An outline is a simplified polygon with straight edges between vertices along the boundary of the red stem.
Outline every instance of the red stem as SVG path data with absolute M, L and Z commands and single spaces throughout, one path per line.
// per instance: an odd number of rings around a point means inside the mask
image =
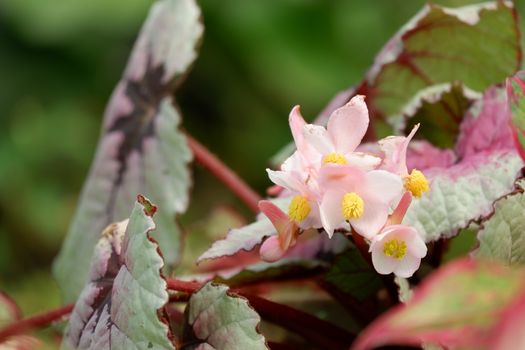
M 302 311 L 257 296 L 244 293 L 238 289 L 231 289 L 231 291 L 247 299 L 252 307 L 267 321 L 280 325 L 302 336 L 307 340 L 312 342 L 324 349 L 348 349 L 355 337 L 356 336 L 339 327 Z M 196 291 L 203 285 L 197 282 L 189 282 L 168 278 L 167 283 L 168 289 L 189 293 Z
M 45 326 L 54 321 L 55 321 L 72 312 L 74 304 L 69 304 L 64 306 L 57 309 L 38 314 L 25 319 L 20 320 L 11 324 L 0 330 L 0 344 L 6 340 L 10 337 L 24 332 L 31 329 Z
M 247 299 L 252 307 L 257 310 L 262 317 L 270 322 L 280 325 L 302 336 L 307 340 L 312 342 L 324 349 L 347 349 L 355 338 L 355 335 L 335 325 L 304 312 L 285 305 L 274 302 L 257 296 L 244 293 L 237 289 L 232 289 L 233 292 Z M 75 304 L 69 304 L 60 308 L 40 314 L 15 322 L 0 330 L 0 344 L 10 337 L 24 332 L 34 328 L 46 326 L 53 322 L 72 312 Z M 168 278 L 167 281 L 167 288 L 173 290 L 188 293 L 195 293 L 202 285 L 201 283 L 184 281 Z
M 211 172 L 214 176 L 222 182 L 255 213 L 259 212 L 258 203 L 262 198 L 251 188 L 232 170 L 222 162 L 204 146 L 191 136 L 186 133 L 188 144 L 194 155 L 196 160 L 205 168 Z

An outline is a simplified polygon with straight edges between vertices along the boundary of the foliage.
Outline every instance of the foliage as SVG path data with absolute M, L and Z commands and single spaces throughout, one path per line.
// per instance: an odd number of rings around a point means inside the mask
M 523 262 L 525 255 L 523 197 L 525 75 L 520 70 L 522 55 L 517 11 L 511 2 L 499 1 L 455 8 L 428 4 L 394 35 L 381 50 L 361 82 L 337 95 L 310 125 L 303 119 L 299 106 L 291 109 L 289 120 L 295 147 L 288 147 L 273 158 L 277 169 L 266 171 L 276 186 L 268 188 L 268 198 L 259 200 L 258 195 L 187 132 L 181 130 L 182 113 L 192 109 L 177 104 L 181 86 L 195 60 L 206 22 L 195 0 L 157 0 L 152 6 L 104 114 L 99 144 L 68 232 L 53 269 L 67 305 L 24 320 L 14 301 L 0 293 L 0 348 L 30 348 L 42 342 L 27 331 L 48 324 L 71 312 L 65 330 L 54 328 L 62 337 L 62 349 L 327 349 L 367 349 L 387 345 L 505 350 L 523 344 L 525 293 Z M 203 248 L 199 253 L 184 251 L 185 235 L 177 217 L 188 209 L 192 178 L 189 165 L 194 158 L 251 208 L 261 211 L 253 222 L 226 232 L 224 226 L 246 224 L 235 209 L 191 219 L 187 246 Z M 441 266 L 457 249 L 446 250 L 454 237 L 475 234 L 479 245 L 467 256 Z M 226 133 L 239 154 L 268 144 L 260 136 Z M 59 22 L 47 32 L 27 31 L 26 35 L 53 41 L 68 40 L 75 33 L 61 33 Z M 209 184 L 200 184 L 196 175 L 195 196 L 203 202 L 202 208 L 214 207 Z M 230 12 L 244 26 L 257 10 L 257 4 L 251 10 Z M 272 96 L 301 84 L 302 70 L 288 86 L 272 85 Z M 239 127 L 263 113 L 252 107 L 250 114 L 235 121 Z M 29 2 L 20 2 L 8 10 L 17 15 Z M 228 77 L 232 67 L 216 70 L 216 75 Z M 237 103 L 244 104 L 250 93 L 242 92 Z M 256 42 L 254 32 L 238 33 Z M 199 92 L 199 101 L 206 106 L 205 93 Z M 52 22 L 56 12 L 49 11 L 46 19 Z M 65 14 L 75 10 L 60 4 Z M 16 200 L 9 200 L 10 210 L 15 210 Z M 128 16 L 142 7 L 130 7 Z M 182 124 L 191 126 L 191 117 Z

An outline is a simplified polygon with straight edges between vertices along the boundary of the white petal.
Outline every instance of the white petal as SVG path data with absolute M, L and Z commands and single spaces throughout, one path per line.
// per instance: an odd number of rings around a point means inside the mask
M 328 132 L 338 152 L 343 153 L 348 153 L 354 151 L 361 142 L 368 128 L 369 122 L 368 110 L 363 95 L 357 95 L 350 100 L 346 105 L 334 111 L 331 115 L 328 122 L 327 127 Z
M 357 152 L 353 152 L 345 155 L 347 159 L 349 164 L 355 166 L 364 171 L 369 171 L 375 169 L 381 162 L 381 158 L 377 157 L 364 153 Z
M 335 151 L 334 145 L 330 139 L 327 132 L 325 128 L 321 126 L 309 124 L 304 125 L 302 130 L 304 138 L 306 143 L 315 149 L 322 154 L 327 154 Z
M 305 230 L 311 228 L 320 228 L 322 227 L 322 223 L 321 223 L 319 206 L 317 202 L 315 201 L 309 201 L 310 208 L 310 212 L 305 220 L 298 224 L 301 229 Z
M 330 190 L 326 192 L 323 198 L 322 202 L 320 206 L 320 217 L 322 225 L 325 230 L 330 238 L 332 237 L 334 230 L 342 224 L 344 220 L 342 213 L 341 202 L 344 194 L 339 191 Z
M 401 259 L 393 271 L 395 275 L 400 277 L 407 278 L 411 277 L 414 273 L 418 269 L 420 265 L 421 259 L 408 254 L 402 259 Z
M 372 262 L 374 267 L 378 273 L 386 275 L 392 273 L 396 267 L 399 261 L 393 258 L 386 256 L 383 252 L 383 244 L 378 242 L 373 246 L 371 246 L 372 252 Z
M 407 239 L 408 252 L 412 255 L 418 258 L 422 258 L 426 256 L 427 252 L 427 247 L 425 243 L 421 237 L 416 230 L 416 234 L 409 240 Z
M 292 172 L 284 171 L 275 171 L 270 169 L 266 169 L 266 170 L 271 181 L 277 185 L 281 186 L 289 190 L 299 192 L 302 187 L 300 183 L 294 176 Z

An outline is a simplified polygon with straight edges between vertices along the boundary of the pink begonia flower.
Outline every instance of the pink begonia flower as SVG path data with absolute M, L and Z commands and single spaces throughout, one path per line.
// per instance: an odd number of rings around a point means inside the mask
M 265 200 L 259 201 L 259 208 L 268 218 L 272 223 L 276 229 L 277 235 L 271 236 L 265 240 L 260 249 L 259 253 L 262 259 L 269 262 L 277 261 L 285 254 L 289 247 L 295 245 L 299 232 L 299 228 L 296 223 L 292 220 L 274 204 L 272 202 Z
M 390 208 L 396 205 L 403 192 L 403 184 L 401 179 L 398 175 L 382 170 L 363 171 L 357 167 L 327 165 L 321 169 L 319 182 L 325 191 L 320 206 L 320 216 L 323 227 L 331 238 L 335 229 L 340 228 L 347 220 L 357 233 L 368 239 L 372 239 L 386 223 Z
M 411 132 L 407 137 L 399 136 L 390 136 L 378 141 L 379 145 L 385 156 L 380 168 L 394 173 L 399 175 L 403 178 L 405 189 L 410 192 L 413 196 L 418 198 L 422 196 L 423 193 L 429 191 L 429 186 L 428 181 L 423 173 L 417 169 L 413 169 L 409 175 L 406 163 L 407 148 L 410 142 L 420 125 L 418 124 L 414 126 Z
M 294 141 L 297 150 L 291 158 L 294 157 L 295 166 L 299 165 L 306 173 L 315 173 L 321 161 L 322 155 L 306 141 L 303 135 L 303 129 L 307 124 L 301 114 L 300 110 L 300 106 L 296 105 L 291 111 L 289 117 L 289 124 Z M 283 170 L 287 170 L 287 161 L 284 161 L 282 168 Z
M 427 248 L 423 240 L 414 227 L 397 224 L 385 226 L 378 235 L 373 238 L 369 249 L 372 255 L 372 263 L 377 272 L 381 274 L 388 274 L 393 273 L 397 276 L 405 278 L 411 277 L 415 271 L 419 268 L 421 260 L 427 253 Z
M 362 95 L 357 95 L 350 100 L 346 105 L 334 111 L 329 118 L 326 129 L 322 126 L 310 124 L 304 124 L 302 127 L 302 142 L 318 152 L 321 156 L 320 160 L 322 164 L 336 164 L 343 165 L 350 164 L 365 170 L 375 169 L 381 162 L 380 158 L 365 153 L 355 152 L 356 149 L 361 142 L 368 128 L 369 122 L 368 110 Z M 301 152 L 301 148 L 298 144 L 298 151 Z
M 321 223 L 319 215 L 319 207 L 318 203 L 320 198 L 317 182 L 313 177 L 304 179 L 305 174 L 300 172 L 300 169 L 295 169 L 291 167 L 286 171 L 274 171 L 267 168 L 267 172 L 272 182 L 290 191 L 293 197 L 288 209 L 288 217 L 293 221 L 302 229 L 315 228 L 321 227 Z

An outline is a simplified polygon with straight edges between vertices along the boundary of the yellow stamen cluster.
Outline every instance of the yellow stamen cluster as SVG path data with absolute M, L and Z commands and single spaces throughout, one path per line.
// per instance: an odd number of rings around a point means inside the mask
M 405 177 L 404 181 L 405 189 L 410 192 L 411 192 L 414 197 L 420 198 L 423 193 L 429 191 L 429 186 L 428 181 L 423 173 L 417 169 L 413 169 L 411 173 Z
M 405 242 L 401 240 L 393 239 L 388 241 L 384 244 L 383 251 L 386 256 L 394 258 L 399 260 L 404 258 L 407 252 L 407 246 Z
M 341 205 L 343 217 L 347 220 L 351 220 L 360 218 L 364 212 L 364 201 L 359 195 L 354 192 L 349 192 L 351 193 L 346 193 L 343 197 Z
M 326 155 L 325 155 L 322 160 L 324 164 L 332 163 L 333 164 L 345 165 L 347 164 L 347 160 L 345 156 L 339 153 L 330 153 Z
M 289 218 L 295 222 L 299 223 L 306 219 L 311 210 L 310 205 L 306 197 L 300 195 L 296 195 L 292 200 L 289 206 L 288 211 Z

